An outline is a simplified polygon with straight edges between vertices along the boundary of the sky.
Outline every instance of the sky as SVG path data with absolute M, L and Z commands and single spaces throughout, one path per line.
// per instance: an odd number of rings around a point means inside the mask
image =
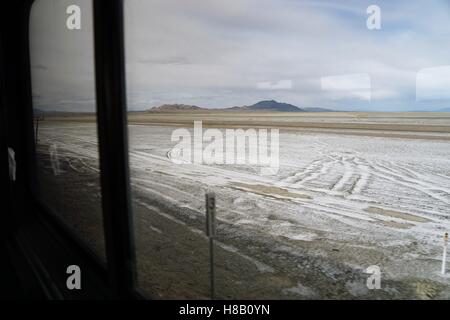
M 429 111 L 450 107 L 450 3 L 442 0 L 377 1 L 351 0 L 346 1 L 260 0 L 125 0 L 126 79 L 129 110 L 143 110 L 164 104 L 179 103 L 215 108 L 250 105 L 262 100 L 272 99 L 302 107 L 320 107 L 352 111 Z M 33 94 L 37 105 L 44 110 L 79 111 L 94 110 L 95 94 L 91 1 L 37 0 L 31 13 L 30 36 Z M 79 4 L 82 10 L 82 30 L 69 30 L 65 27 L 66 7 L 70 4 Z M 368 30 L 366 22 L 369 17 L 367 9 L 372 4 L 381 8 L 380 30 Z

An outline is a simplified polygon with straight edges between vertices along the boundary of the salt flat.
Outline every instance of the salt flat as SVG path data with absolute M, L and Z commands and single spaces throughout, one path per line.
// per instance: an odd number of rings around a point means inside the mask
M 450 230 L 450 143 L 444 139 L 420 139 L 322 132 L 280 130 L 280 169 L 275 175 L 262 175 L 259 167 L 251 165 L 174 164 L 168 155 L 176 143 L 170 140 L 175 126 L 155 124 L 151 125 L 131 124 L 129 128 L 131 180 L 136 201 L 185 226 L 195 233 L 203 233 L 204 195 L 205 191 L 214 191 L 217 197 L 219 228 L 218 241 L 223 250 L 239 255 L 256 266 L 256 273 L 267 274 L 281 272 L 285 263 L 303 251 L 331 263 L 329 267 L 322 263 L 322 271 L 331 278 L 338 277 L 351 296 L 366 297 L 376 293 L 355 290 L 355 280 L 336 276 L 341 265 L 360 272 L 371 265 L 379 265 L 386 279 L 423 285 L 421 281 L 431 281 L 435 297 L 449 297 L 450 278 L 439 275 L 443 233 Z M 94 126 L 90 123 L 43 121 L 40 138 L 43 145 L 57 143 L 62 157 L 70 158 L 72 166 L 96 170 L 96 140 Z M 415 296 L 410 291 L 397 288 L 393 285 L 386 293 L 396 297 Z M 267 252 L 261 252 L 261 246 L 245 243 L 244 239 L 262 239 Z M 170 209 L 162 210 L 155 207 L 154 200 L 172 204 Z M 283 294 L 296 296 L 294 286 L 286 285 Z M 149 223 L 148 230 L 154 233 L 162 232 L 158 225 Z M 284 273 L 310 272 L 304 266 Z M 414 123 L 429 125 L 426 120 L 413 118 Z M 437 118 L 435 122 L 441 125 L 446 122 Z M 316 284 L 309 283 L 310 293 Z M 415 297 L 422 297 L 420 291 Z

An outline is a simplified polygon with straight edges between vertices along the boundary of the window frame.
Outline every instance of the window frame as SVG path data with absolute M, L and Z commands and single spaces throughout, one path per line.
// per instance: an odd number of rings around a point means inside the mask
M 22 204 L 13 208 L 8 216 L 18 223 L 15 235 L 19 242 L 23 240 L 28 244 L 28 249 L 37 254 L 43 250 L 45 240 L 34 243 L 33 239 L 25 239 L 24 230 L 36 221 L 44 227 L 41 231 L 42 239 L 51 234 L 62 243 L 63 252 L 47 252 L 49 259 L 40 261 L 42 265 L 38 272 L 45 272 L 58 278 L 54 273 L 56 265 L 61 266 L 60 258 L 64 256 L 64 249 L 69 256 L 78 257 L 87 268 L 92 278 L 98 280 L 97 286 L 104 286 L 102 291 L 109 293 L 100 297 L 130 299 L 143 299 L 136 286 L 135 258 L 129 177 L 124 52 L 123 11 L 123 0 L 93 0 L 93 13 L 97 125 L 102 203 L 102 213 L 105 241 L 106 267 L 82 240 L 38 198 L 36 179 L 35 144 L 33 125 L 33 110 L 30 61 L 29 23 L 30 13 L 34 0 L 23 0 L 14 2 L 11 17 L 14 33 L 10 38 L 18 43 L 20 53 L 17 59 L 17 93 L 7 93 L 17 100 L 15 105 L 7 105 L 6 110 L 15 109 L 7 118 L 12 121 L 10 137 L 19 134 L 13 141 L 8 141 L 8 145 L 17 147 L 18 162 L 17 167 L 18 177 L 14 184 L 9 183 L 15 193 L 8 203 L 13 203 L 20 199 L 25 200 Z M 39 261 L 30 261 L 31 264 L 39 264 Z
M 101 180 L 102 200 L 106 253 L 111 284 L 117 296 L 126 298 L 133 292 L 136 282 L 134 235 L 132 219 L 128 154 L 128 142 L 126 98 L 124 33 L 123 0 L 93 0 L 94 36 L 97 116 L 97 127 L 99 138 L 99 149 Z

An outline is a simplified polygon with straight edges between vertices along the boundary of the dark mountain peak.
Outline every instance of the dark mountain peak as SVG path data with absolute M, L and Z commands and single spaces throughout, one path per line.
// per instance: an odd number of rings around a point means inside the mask
M 277 104 L 280 102 L 276 102 L 278 101 L 271 99 L 273 100 L 263 100 L 256 103 L 257 104 Z
M 302 112 L 303 110 L 298 107 L 291 104 L 278 102 L 274 100 L 264 100 L 259 102 L 258 102 L 250 106 L 245 107 L 245 109 L 250 110 L 263 110 L 274 111 L 293 112 Z

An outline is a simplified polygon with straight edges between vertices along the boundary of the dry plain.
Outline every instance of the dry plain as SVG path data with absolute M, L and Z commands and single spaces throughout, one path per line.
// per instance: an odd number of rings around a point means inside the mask
M 439 275 L 443 233 L 450 230 L 450 113 L 272 113 L 211 111 L 207 112 L 171 113 L 129 112 L 130 170 L 133 197 L 138 278 L 142 287 L 157 298 L 208 298 L 208 252 L 204 229 L 204 192 L 213 190 L 217 196 L 218 209 L 217 270 L 218 296 L 225 298 L 289 298 L 298 299 L 321 298 L 361 299 L 384 298 L 450 298 L 450 277 Z M 43 188 L 56 193 L 50 186 L 56 183 L 68 190 L 60 196 L 61 207 L 65 209 L 64 219 L 83 232 L 86 241 L 101 251 L 101 229 L 92 225 L 91 212 L 64 203 L 72 203 L 81 196 L 91 200 L 93 194 L 100 195 L 94 178 L 98 173 L 97 141 L 94 120 L 92 115 L 50 115 L 40 121 L 38 152 L 45 168 L 42 173 Z M 280 169 L 276 175 L 264 176 L 252 165 L 229 165 L 175 164 L 167 157 L 175 143 L 170 140 L 172 131 L 179 126 L 190 130 L 195 120 L 201 120 L 205 128 L 280 128 Z M 382 272 L 382 289 L 370 291 L 366 285 L 367 274 L 363 270 L 372 265 L 378 265 Z M 49 158 L 49 148 L 56 144 L 63 173 L 55 176 Z M 71 193 L 69 185 L 76 180 L 82 187 Z

